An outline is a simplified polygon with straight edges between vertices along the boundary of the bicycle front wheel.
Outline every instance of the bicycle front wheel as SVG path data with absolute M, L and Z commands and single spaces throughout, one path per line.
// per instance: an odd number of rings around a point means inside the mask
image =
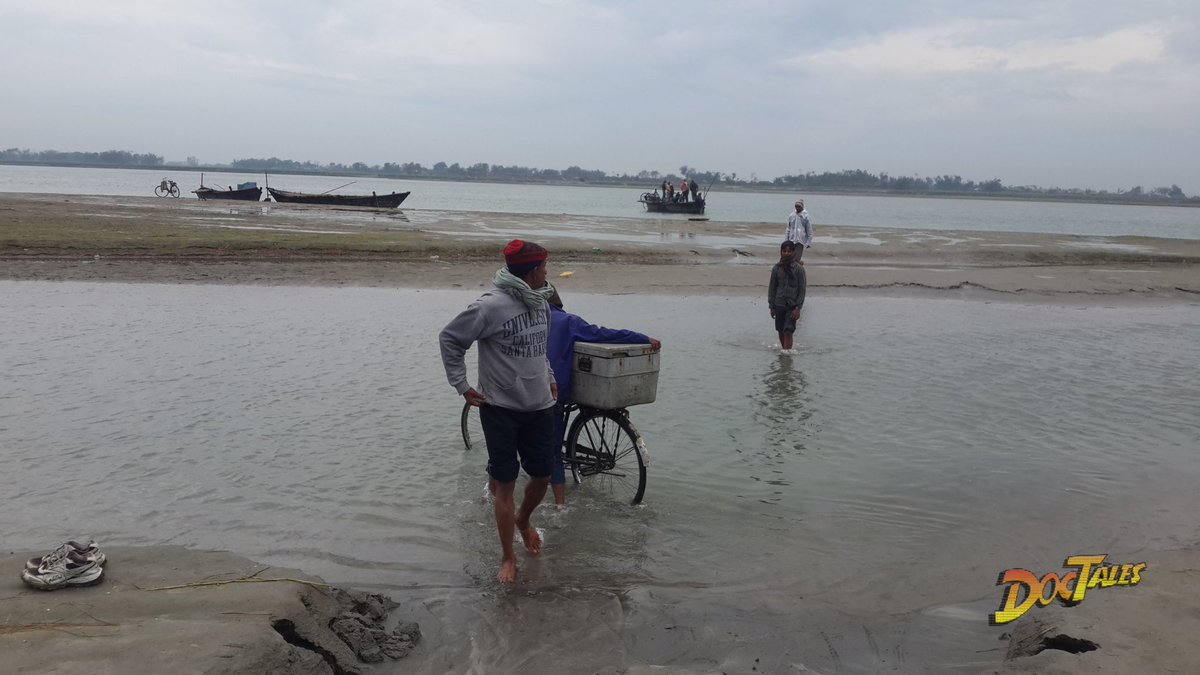
M 169 190 L 170 196 L 177 198 L 180 196 L 180 190 L 176 185 L 172 185 Z
M 469 450 L 477 448 L 487 450 L 480 417 L 479 408 L 465 402 L 461 415 L 461 432 L 465 448 Z
M 155 195 L 159 197 L 164 197 L 170 192 L 161 186 L 157 186 L 154 191 Z
M 643 440 L 624 412 L 605 410 L 590 410 L 580 414 L 572 425 L 566 441 L 567 463 L 577 484 L 587 483 L 589 490 L 603 496 L 634 505 L 641 503 L 645 492 L 647 459 Z

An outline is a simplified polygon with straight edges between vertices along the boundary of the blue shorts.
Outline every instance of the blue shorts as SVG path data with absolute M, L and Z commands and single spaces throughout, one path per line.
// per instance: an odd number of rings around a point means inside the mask
M 531 478 L 545 478 L 551 475 L 554 452 L 556 426 L 552 407 L 540 411 L 522 412 L 484 404 L 479 411 L 488 453 L 488 473 L 495 480 L 504 483 L 516 481 L 522 467 Z

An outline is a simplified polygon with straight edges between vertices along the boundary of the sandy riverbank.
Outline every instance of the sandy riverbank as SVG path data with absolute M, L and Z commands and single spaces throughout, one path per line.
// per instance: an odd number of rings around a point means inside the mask
M 990 672 L 999 673 L 1081 674 L 1086 673 L 1179 673 L 1200 671 L 1200 650 L 1190 638 L 1200 627 L 1200 584 L 1196 584 L 1196 572 L 1200 562 L 1200 549 L 1151 553 L 1134 560 L 1111 560 L 1110 563 L 1147 563 L 1141 582 L 1135 586 L 1096 587 L 1087 591 L 1083 601 L 1070 608 L 1057 603 L 1044 608 L 1035 606 L 1011 625 L 1001 649 L 1007 652 L 1005 665 Z M 1038 575 L 1054 572 L 1062 575 L 1066 569 L 1033 570 Z
M 167 546 L 109 549 L 104 581 L 95 586 L 47 592 L 27 588 L 16 578 L 30 552 L 0 556 L 0 598 L 0 649 L 5 654 L 0 673 L 244 673 L 309 674 L 370 672 L 370 668 L 330 627 L 348 613 L 391 612 L 395 617 L 381 621 L 386 632 L 400 636 L 392 646 L 405 654 L 395 667 L 403 671 L 408 657 L 421 662 L 423 647 L 415 624 L 407 623 L 411 609 L 388 607 L 377 597 L 339 590 L 301 571 L 265 566 L 233 554 Z M 1187 639 L 1200 628 L 1200 586 L 1194 582 L 1200 549 L 1152 553 L 1127 562 L 1147 562 L 1139 585 L 1091 589 L 1079 606 L 1034 607 L 1006 628 L 998 646 L 956 672 L 1021 673 L 1066 673 L 1194 672 L 1200 668 L 1200 653 Z M 713 670 L 622 662 L 592 664 L 596 673 L 679 675 Z M 764 662 L 777 662 L 780 654 L 767 654 Z
M 465 212 L 345 210 L 260 203 L 227 203 L 147 198 L 7 194 L 0 197 L 0 279 L 450 288 L 472 288 L 484 283 L 499 264 L 499 248 L 513 236 L 536 240 L 551 249 L 551 279 L 566 291 L 605 293 L 713 294 L 761 295 L 777 251 L 780 225 L 670 219 L 630 219 Z M 1200 241 L 1061 235 L 867 229 L 841 226 L 818 226 L 815 244 L 805 255 L 810 293 L 849 292 L 1024 297 L 1193 298 L 1200 293 Z
M 18 576 L 31 552 L 0 556 L 0 598 L 0 650 L 5 656 L 0 665 L 1 673 L 227 673 L 296 674 L 358 673 L 366 671 L 364 660 L 375 662 L 404 657 L 419 640 L 419 628 L 398 618 L 383 626 L 395 604 L 386 598 L 336 588 L 300 571 L 269 567 L 226 552 L 196 551 L 174 546 L 108 549 L 104 576 L 98 585 L 45 591 L 24 587 Z

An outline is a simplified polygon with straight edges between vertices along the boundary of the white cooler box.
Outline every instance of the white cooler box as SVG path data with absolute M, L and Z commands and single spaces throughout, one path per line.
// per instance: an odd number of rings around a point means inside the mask
M 612 409 L 655 402 L 659 370 L 659 353 L 653 351 L 649 344 L 607 344 L 576 342 L 574 349 L 572 368 L 572 398 L 577 403 L 595 408 Z

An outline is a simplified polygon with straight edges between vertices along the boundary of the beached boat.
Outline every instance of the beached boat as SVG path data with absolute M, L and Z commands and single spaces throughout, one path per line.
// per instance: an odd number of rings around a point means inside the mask
M 236 189 L 229 187 L 224 190 L 215 189 L 204 185 L 204 176 L 202 172 L 199 189 L 192 191 L 199 199 L 204 200 L 214 199 L 219 200 L 258 201 L 262 198 L 262 191 L 254 181 L 239 183 Z
M 193 192 L 200 200 L 224 200 L 257 201 L 261 200 L 262 194 L 261 188 L 257 187 L 256 183 L 245 183 L 239 184 L 238 189 L 229 188 L 225 190 L 220 190 L 209 187 L 202 186 Z
M 705 210 L 706 200 L 699 196 L 693 201 L 677 201 L 665 200 L 656 192 L 648 192 L 642 194 L 638 201 L 643 204 L 648 212 L 686 214 L 703 214 Z
M 314 194 L 285 191 L 267 186 L 267 190 L 275 202 L 333 206 L 387 208 L 396 208 L 409 196 L 410 192 L 394 193 L 383 195 L 370 194 L 361 196 L 353 195 Z

